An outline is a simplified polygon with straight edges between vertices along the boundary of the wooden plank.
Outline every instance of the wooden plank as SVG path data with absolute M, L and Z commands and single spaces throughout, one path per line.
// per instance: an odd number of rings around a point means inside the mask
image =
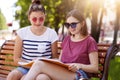
M 13 50 L 14 48 L 15 47 L 10 45 L 8 46 L 9 45 L 5 45 L 1 48 L 4 49 L 8 49 Z
M 13 54 L 13 50 L 1 50 L 1 53 L 8 54 Z
M 108 49 L 108 47 L 98 47 L 98 51 L 107 51 Z
M 0 59 L 12 60 L 13 60 L 13 55 L 0 55 Z
M 0 60 L 0 64 L 9 65 L 17 66 L 17 64 L 16 64 L 12 61 L 6 61 L 8 60 L 4 61 L 6 60 Z
M 99 58 L 99 64 L 104 64 L 105 58 Z
M 6 41 L 4 45 L 6 45 L 6 44 L 9 45 L 13 45 L 14 47 L 15 42 L 11 40 L 6 40 Z
M 98 55 L 100 59 L 101 57 L 104 58 L 106 57 L 106 52 L 98 52 Z
M 0 74 L 0 80 L 6 80 L 7 75 Z
M 15 66 L 2 65 L 0 65 L 0 69 L 3 70 L 11 71 L 12 70 L 16 68 Z
M 0 74 L 9 75 L 7 74 L 11 71 L 1 70 L 0 68 Z
M 97 46 L 105 46 L 109 47 L 111 44 L 99 43 L 98 42 Z
M 99 66 L 99 71 L 103 71 L 103 66 Z

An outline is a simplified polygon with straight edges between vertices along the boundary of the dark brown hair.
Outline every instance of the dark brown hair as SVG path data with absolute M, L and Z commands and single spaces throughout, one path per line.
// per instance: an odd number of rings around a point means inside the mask
M 28 15 L 32 14 L 31 13 L 31 12 L 38 11 L 43 11 L 41 12 L 45 13 L 45 9 L 43 5 L 41 4 L 40 0 L 32 0 L 32 4 L 30 6 L 28 11 Z
M 71 16 L 72 16 L 78 20 L 79 20 L 80 23 L 83 23 L 84 21 L 84 25 L 81 29 L 81 34 L 84 36 L 88 35 L 88 31 L 85 18 L 84 16 L 79 10 L 75 9 L 73 10 L 72 10 L 67 14 L 66 19 Z

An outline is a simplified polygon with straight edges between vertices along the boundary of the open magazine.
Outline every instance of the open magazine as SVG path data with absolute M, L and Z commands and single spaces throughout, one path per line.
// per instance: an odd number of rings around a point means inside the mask
M 21 59 L 18 63 L 19 65 L 27 68 L 30 68 L 34 62 L 35 61 L 28 61 Z
M 68 65 L 63 63 L 57 59 L 52 59 L 40 58 L 42 59 L 38 59 L 44 61 L 58 65 L 62 66 L 66 68 L 68 68 Z M 29 67 L 31 67 L 34 62 L 35 61 L 29 61 L 31 62 L 25 61 L 19 61 L 18 64 L 22 66 Z

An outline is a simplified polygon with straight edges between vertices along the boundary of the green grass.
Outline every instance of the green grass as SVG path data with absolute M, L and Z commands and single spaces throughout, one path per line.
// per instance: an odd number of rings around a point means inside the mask
M 111 60 L 109 67 L 109 71 L 108 80 L 120 80 L 120 56 L 116 56 L 115 58 Z M 93 80 L 98 80 L 100 79 L 94 78 L 90 79 Z

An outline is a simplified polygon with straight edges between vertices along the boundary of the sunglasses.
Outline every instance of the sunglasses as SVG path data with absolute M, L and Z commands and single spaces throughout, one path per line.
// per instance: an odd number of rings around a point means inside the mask
M 38 17 L 36 17 L 32 18 L 33 23 L 34 22 L 38 22 L 36 21 L 39 20 L 39 22 L 43 22 L 44 20 L 44 18 L 42 17 L 36 18 Z
M 72 28 L 76 28 L 77 26 L 76 25 L 81 22 L 74 22 L 72 23 L 64 23 L 64 26 L 67 28 L 71 27 Z
M 45 13 L 45 10 L 43 6 L 41 5 L 32 5 L 30 9 L 34 11 L 40 10 L 41 11 Z

